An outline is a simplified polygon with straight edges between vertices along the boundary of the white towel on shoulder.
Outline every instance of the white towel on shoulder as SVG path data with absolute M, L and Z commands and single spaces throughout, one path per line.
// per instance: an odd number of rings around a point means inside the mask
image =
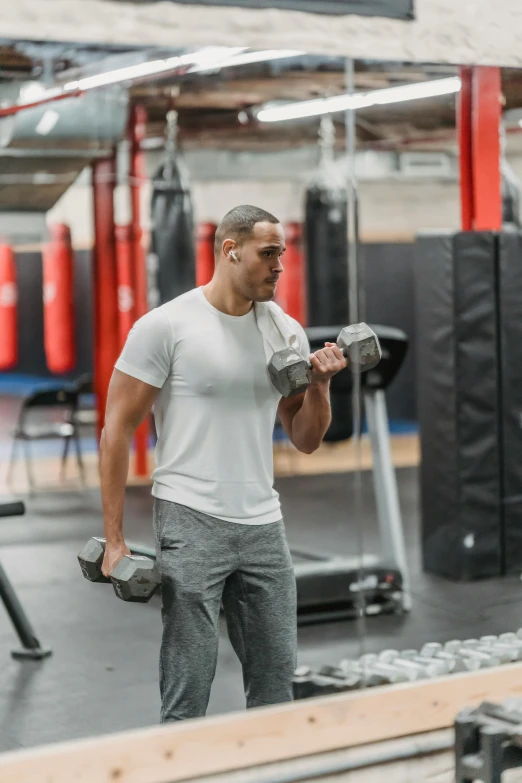
M 279 306 L 274 302 L 255 302 L 255 314 L 259 330 L 262 333 L 267 365 L 270 360 L 274 352 L 291 347 L 301 354 L 298 338 L 293 323 Z

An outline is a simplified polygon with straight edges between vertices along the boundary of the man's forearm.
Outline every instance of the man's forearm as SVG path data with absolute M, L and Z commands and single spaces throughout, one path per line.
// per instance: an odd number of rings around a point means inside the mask
M 104 531 L 107 541 L 113 543 L 119 543 L 123 541 L 123 517 L 124 497 L 129 465 L 129 455 L 132 435 L 116 431 L 111 428 L 105 427 L 102 433 L 100 447 L 100 477 L 104 522 Z
M 292 441 L 298 450 L 305 453 L 311 453 L 319 447 L 331 422 L 331 413 L 329 389 L 330 385 L 329 381 L 324 383 L 311 385 L 307 390 L 301 407 L 294 417 L 292 423 Z

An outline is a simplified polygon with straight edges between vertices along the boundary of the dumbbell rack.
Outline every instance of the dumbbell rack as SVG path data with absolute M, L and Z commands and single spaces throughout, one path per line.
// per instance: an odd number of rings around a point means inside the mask
M 484 636 L 479 639 L 453 640 L 445 644 L 427 643 L 419 650 L 413 649 L 401 651 L 390 649 L 377 654 L 366 654 L 357 659 L 342 660 L 338 665 L 325 665 L 316 670 L 303 665 L 296 670 L 293 680 L 294 699 L 299 699 L 363 688 L 429 679 L 456 673 L 500 666 L 522 660 L 522 628 L 515 632 L 504 633 L 499 636 Z
M 22 647 L 11 651 L 12 658 L 19 660 L 41 660 L 53 654 L 51 649 L 42 647 L 22 606 L 13 587 L 10 582 L 5 571 L 0 563 L 0 596 L 21 642 Z M 25 514 L 25 505 L 21 502 L 0 504 L 0 517 L 16 516 Z
M 455 722 L 455 757 L 456 783 L 472 783 L 479 780 L 485 783 L 500 783 L 503 771 L 522 766 L 522 699 L 508 699 L 501 704 L 483 702 L 478 709 L 466 709 L 460 712 Z

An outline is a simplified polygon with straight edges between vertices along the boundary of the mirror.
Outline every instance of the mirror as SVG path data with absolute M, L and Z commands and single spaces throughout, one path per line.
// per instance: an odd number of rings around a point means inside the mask
M 0 614 L 4 670 L 0 750 L 155 724 L 159 719 L 158 659 L 161 637 L 160 599 L 125 608 L 107 587 L 82 580 L 76 556 L 88 537 L 103 533 L 97 457 L 97 414 L 92 375 L 107 382 L 135 318 L 196 286 L 206 285 L 212 275 L 216 224 L 237 204 L 253 204 L 275 214 L 283 224 L 286 247 L 276 301 L 306 328 L 312 351 L 336 340 L 339 328 L 352 320 L 369 322 L 379 339 L 384 356 L 376 369 L 360 376 L 344 370 L 331 384 L 333 419 L 324 444 L 311 455 L 294 449 L 278 416 L 274 432 L 275 487 L 280 496 L 298 587 L 298 663 L 307 696 L 339 688 L 339 680 L 358 683 L 356 662 L 317 678 L 320 668 L 387 652 L 375 669 L 375 659 L 364 658 L 363 685 L 374 684 L 387 672 L 398 681 L 436 672 L 408 655 L 398 666 L 389 650 L 420 652 L 425 645 L 516 632 L 518 591 L 516 511 L 518 501 L 515 427 L 517 377 L 505 346 L 517 343 L 516 280 L 497 271 L 517 269 L 519 210 L 520 73 L 502 68 L 502 172 L 504 235 L 481 260 L 485 276 L 476 281 L 464 254 L 455 258 L 447 251 L 462 226 L 456 112 L 461 72 L 458 66 L 340 58 L 285 51 L 219 47 L 166 49 L 132 46 L 6 42 L 0 48 L 0 314 L 5 320 L 0 387 L 3 501 L 24 499 L 26 516 L 5 516 L 0 529 L 3 567 L 41 648 L 54 653 L 38 665 L 10 658 L 17 639 L 8 613 Z M 140 429 L 134 443 L 125 504 L 124 537 L 135 554 L 155 558 L 150 479 L 156 434 L 152 421 Z M 241 668 L 220 616 L 217 666 L 208 715 L 244 708 Z M 437 342 L 440 329 L 460 334 L 476 302 L 488 301 L 489 310 L 459 354 Z M 454 433 L 450 454 L 461 461 L 458 483 L 441 431 L 468 422 L 469 407 L 490 417 L 461 442 Z M 451 290 L 460 318 L 450 322 L 432 303 L 450 295 L 436 276 L 458 268 L 463 283 Z M 519 647 L 512 638 L 489 655 L 478 642 L 468 645 L 470 666 L 501 663 Z M 449 358 L 477 352 L 488 359 L 457 375 Z M 431 433 L 429 406 L 422 408 L 423 430 L 419 436 L 419 394 L 441 406 Z M 440 373 L 432 378 L 426 356 L 444 364 L 447 410 Z M 428 494 L 430 473 L 446 475 L 444 492 Z M 457 417 L 449 401 L 464 389 Z M 480 445 L 478 460 L 470 461 L 466 446 Z M 28 396 L 38 391 L 42 405 L 27 406 Z M 473 488 L 471 506 L 457 496 Z M 487 376 L 486 397 L 474 397 Z M 443 528 L 446 508 L 451 530 Z

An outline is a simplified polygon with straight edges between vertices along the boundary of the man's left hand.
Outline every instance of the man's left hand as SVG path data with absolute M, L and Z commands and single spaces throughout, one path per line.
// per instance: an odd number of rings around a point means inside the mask
M 326 342 L 324 348 L 319 350 L 310 356 L 310 360 L 312 367 L 312 385 L 324 384 L 329 382 L 331 378 L 347 366 L 347 360 L 338 346 L 334 343 Z

